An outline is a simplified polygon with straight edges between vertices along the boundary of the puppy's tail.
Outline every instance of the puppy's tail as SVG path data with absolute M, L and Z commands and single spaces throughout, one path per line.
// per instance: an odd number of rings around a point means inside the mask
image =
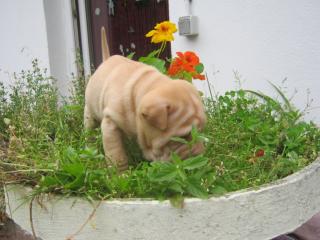
M 110 53 L 109 48 L 107 42 L 106 32 L 104 27 L 102 27 L 101 30 L 101 41 L 102 55 L 102 59 L 103 61 L 107 60 L 110 56 Z

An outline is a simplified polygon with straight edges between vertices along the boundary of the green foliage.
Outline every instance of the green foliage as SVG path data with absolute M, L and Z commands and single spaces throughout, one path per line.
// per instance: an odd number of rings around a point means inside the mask
M 320 131 L 314 124 L 303 121 L 301 112 L 295 109 L 278 87 L 274 86 L 283 103 L 262 93 L 247 90 L 231 91 L 214 99 L 204 99 L 208 120 L 206 128 L 203 133 L 199 133 L 196 128 L 191 128 L 191 140 L 175 137 L 171 140 L 188 145 L 190 149 L 199 141 L 204 141 L 207 150 L 201 155 L 182 160 L 173 152 L 171 162 L 149 162 L 145 161 L 134 139 L 126 139 L 125 144 L 129 157 L 130 169 L 122 174 L 118 174 L 115 168 L 107 166 L 103 153 L 100 130 L 84 131 L 83 122 L 84 93 L 86 78 L 82 75 L 74 79 L 71 97 L 60 101 L 54 80 L 46 76 L 45 72 L 38 67 L 37 61 L 34 61 L 32 70 L 16 75 L 16 82 L 7 92 L 0 83 L 0 135 L 6 140 L 5 160 L 0 162 L 0 167 L 5 174 L 6 179 L 15 180 L 37 186 L 34 194 L 53 192 L 68 195 L 80 195 L 92 199 L 130 198 L 137 197 L 167 199 L 176 207 L 183 207 L 183 197 L 193 197 L 206 198 L 245 188 L 258 186 L 286 176 L 304 167 L 317 157 L 320 147 Z M 156 56 L 155 52 L 141 61 L 149 61 Z M 16 174 L 9 174 L 13 169 Z M 200 65 L 197 71 L 201 71 Z
M 46 71 L 42 72 L 38 66 L 37 59 L 32 62 L 33 69 L 28 71 L 22 71 L 19 76 L 15 75 L 15 84 L 11 86 L 7 102 L 5 99 L 6 97 L 2 95 L 2 108 L 4 118 L 9 119 L 6 121 L 11 121 L 12 125 L 23 134 L 34 137 L 44 137 L 42 136 L 48 133 L 42 133 L 41 130 L 46 129 L 51 132 L 50 125 L 51 125 L 50 121 L 55 121 L 57 108 L 57 98 L 58 100 L 57 89 L 55 86 L 55 81 L 51 78 L 46 76 Z M 46 114 L 46 118 L 42 118 L 42 114 Z
M 156 197 L 160 199 L 167 197 L 187 196 L 191 195 L 196 197 L 205 198 L 208 196 L 208 189 L 212 187 L 211 184 L 215 179 L 214 173 L 211 170 L 208 159 L 202 156 L 191 157 L 183 161 L 174 153 L 172 157 L 173 161 L 164 163 L 160 162 L 147 163 L 143 162 L 135 168 L 122 175 L 118 175 L 116 169 L 108 167 L 104 164 L 104 156 L 95 149 L 91 148 L 76 151 L 74 148 L 68 147 L 63 152 L 59 159 L 58 168 L 53 172 L 49 172 L 46 176 L 42 176 L 39 186 L 37 190 L 41 192 L 58 192 L 72 194 L 80 194 L 90 198 L 99 196 L 103 198 L 118 197 L 130 197 L 134 196 L 147 197 Z M 97 169 L 97 162 L 101 165 Z
M 162 73 L 166 73 L 166 69 L 165 64 L 167 63 L 163 60 L 155 56 L 159 53 L 160 50 L 155 50 L 150 53 L 145 57 L 141 57 L 139 58 L 139 62 L 146 63 L 144 64 L 150 65 L 154 67 L 160 71 Z
M 319 149 L 320 133 L 318 128 L 312 123 L 306 123 L 300 119 L 301 113 L 286 102 L 284 106 L 279 102 L 263 94 L 250 91 L 239 90 L 235 91 L 227 92 L 224 96 L 220 96 L 216 101 L 208 100 L 206 103 L 208 111 L 208 122 L 206 132 L 209 139 L 205 156 L 212 158 L 212 161 L 220 175 L 217 179 L 218 183 L 229 191 L 233 191 L 250 186 L 257 186 L 286 176 L 300 169 L 318 156 Z M 260 156 L 256 153 L 260 151 L 264 153 Z
M 187 145 L 189 149 L 192 149 L 192 146 L 199 142 L 208 142 L 209 140 L 205 135 L 198 132 L 197 128 L 196 128 L 193 126 L 190 133 L 191 139 L 190 141 L 186 140 L 185 138 L 177 137 L 172 137 L 171 140 L 177 142 Z
M 4 132 L 6 127 L 5 118 L 5 114 L 7 110 L 8 105 L 6 97 L 6 93 L 5 90 L 4 85 L 1 81 L 0 83 L 0 133 L 2 133 Z
M 130 54 L 126 56 L 128 59 L 133 59 L 133 58 L 135 54 L 135 52 L 131 52 Z
M 204 65 L 201 63 L 199 63 L 196 67 L 195 65 L 195 69 L 198 74 L 201 74 L 204 70 Z
M 206 167 L 208 164 L 208 159 L 200 155 L 196 157 L 191 157 L 186 160 L 182 161 L 177 155 L 173 154 L 171 162 L 162 163 L 158 162 L 152 163 L 149 172 L 148 176 L 151 183 L 155 183 L 156 189 L 155 193 L 159 194 L 159 197 L 164 196 L 186 195 L 190 195 L 196 197 L 202 198 L 206 198 L 208 195 L 207 186 L 203 183 L 208 182 L 214 182 L 214 175 L 209 167 L 208 171 L 205 171 Z

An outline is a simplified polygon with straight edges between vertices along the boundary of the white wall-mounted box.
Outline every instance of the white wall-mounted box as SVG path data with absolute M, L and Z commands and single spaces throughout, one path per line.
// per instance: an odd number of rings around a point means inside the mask
M 179 18 L 178 25 L 179 31 L 179 35 L 186 36 L 191 36 L 198 35 L 198 18 L 199 17 L 190 15 L 191 16 L 184 16 Z

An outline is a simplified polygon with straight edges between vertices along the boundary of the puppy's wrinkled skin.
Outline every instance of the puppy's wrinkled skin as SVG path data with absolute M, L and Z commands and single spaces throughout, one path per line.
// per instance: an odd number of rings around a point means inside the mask
M 127 158 L 122 141 L 122 134 L 136 137 L 145 157 L 150 160 L 169 160 L 170 154 L 174 151 L 184 158 L 190 154 L 190 149 L 185 145 L 171 141 L 171 137 L 178 136 L 188 139 L 192 126 L 202 129 L 206 120 L 203 106 L 200 98 L 198 92 L 193 85 L 183 80 L 172 80 L 158 71 L 153 67 L 119 56 L 108 57 L 108 51 L 105 43 L 104 50 L 104 58 L 108 58 L 99 67 L 88 82 L 85 95 L 85 107 L 84 120 L 86 128 L 92 128 L 100 124 L 102 132 L 104 149 L 106 157 L 121 170 L 127 169 L 128 165 Z M 203 152 L 203 145 L 199 142 L 191 150 L 191 154 L 195 155 Z M 103 45 L 106 40 L 102 41 Z

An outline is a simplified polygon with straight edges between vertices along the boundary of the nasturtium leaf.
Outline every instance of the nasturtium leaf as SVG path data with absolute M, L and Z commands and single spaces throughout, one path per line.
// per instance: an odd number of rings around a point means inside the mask
M 148 57 L 141 57 L 140 56 L 139 61 L 148 65 L 150 65 L 154 67 L 159 71 L 162 73 L 164 73 L 166 72 L 165 61 L 159 58 L 150 56 L 146 56 Z
M 199 64 L 195 66 L 195 69 L 198 74 L 202 73 L 204 69 L 204 65 L 201 63 L 199 63 Z

